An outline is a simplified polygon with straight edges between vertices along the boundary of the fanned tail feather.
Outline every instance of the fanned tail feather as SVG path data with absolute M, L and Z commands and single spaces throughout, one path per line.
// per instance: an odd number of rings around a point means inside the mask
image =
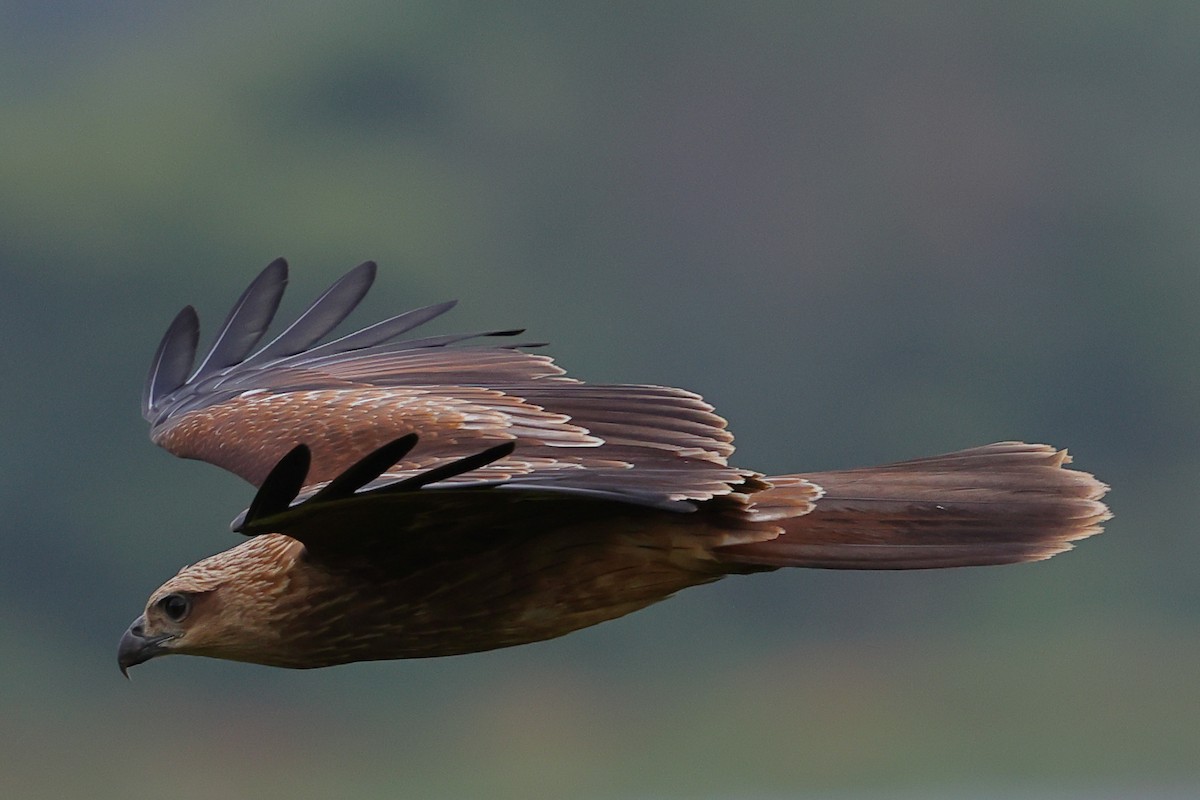
M 1099 532 L 1111 513 L 1100 500 L 1109 488 L 1089 474 L 1067 468 L 1069 454 L 1046 445 L 1004 442 L 958 452 L 876 467 L 790 476 L 802 478 L 825 490 L 811 513 L 778 522 L 783 532 L 772 540 L 720 548 L 717 555 L 733 563 L 772 567 L 794 566 L 839 569 L 917 569 L 1014 563 L 1044 559 L 1071 548 L 1073 542 Z M 793 489 L 782 486 L 761 492 L 766 502 L 771 492 L 787 493 Z

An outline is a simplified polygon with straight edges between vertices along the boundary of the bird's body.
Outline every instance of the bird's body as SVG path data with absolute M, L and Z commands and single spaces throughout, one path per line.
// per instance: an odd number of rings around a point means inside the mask
M 726 572 L 691 538 L 693 523 L 648 526 L 645 521 L 608 519 L 496 538 L 481 535 L 452 555 L 423 565 L 375 557 L 335 567 L 307 558 L 302 544 L 280 534 L 267 534 L 240 545 L 257 564 L 270 565 L 270 581 L 264 580 L 254 596 L 266 600 L 238 619 L 239 631 L 261 631 L 261 636 L 239 638 L 197 654 L 290 667 L 319 667 L 356 661 L 444 656 L 501 648 L 549 639 L 635 611 L 687 587 L 718 579 Z
M 1046 558 L 1097 531 L 1108 514 L 1100 500 L 1105 488 L 1088 474 L 1065 469 L 1066 451 L 1013 441 L 885 467 L 769 478 L 728 464 L 733 438 L 709 406 L 689 391 L 653 386 L 589 385 L 567 378 L 547 357 L 508 347 L 450 346 L 475 337 L 396 338 L 448 308 L 449 304 L 413 311 L 329 343 L 317 344 L 360 300 L 375 273 L 369 262 L 340 280 L 278 338 L 251 355 L 274 312 L 286 280 L 286 265 L 277 260 L 245 292 L 199 368 L 191 372 L 198 330 L 190 307 L 177 317 L 156 354 L 142 404 L 155 441 L 178 455 L 211 461 L 259 486 L 258 496 L 236 527 L 252 539 L 185 569 L 157 590 L 121 643 L 121 668 L 167 653 L 188 653 L 288 667 L 318 667 L 354 661 L 452 655 L 548 639 L 643 608 L 680 590 L 725 576 L 789 566 L 898 569 L 1008 563 Z

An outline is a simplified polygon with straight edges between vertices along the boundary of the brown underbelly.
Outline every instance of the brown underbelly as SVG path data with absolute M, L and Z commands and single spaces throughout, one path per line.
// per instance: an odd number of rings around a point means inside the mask
M 323 587 L 324 600 L 300 622 L 290 645 L 279 652 L 281 666 L 323 666 L 354 661 L 445 656 L 508 647 L 552 638 L 642 609 L 682 589 L 721 578 L 726 570 L 710 557 L 704 530 L 686 524 L 667 529 L 599 531 L 580 528 L 547 534 L 464 558 L 443 561 L 402 575 L 376 577 L 369 581 L 338 575 Z

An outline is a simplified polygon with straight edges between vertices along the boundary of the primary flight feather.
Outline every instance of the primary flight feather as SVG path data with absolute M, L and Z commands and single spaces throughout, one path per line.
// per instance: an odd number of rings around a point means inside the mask
M 375 264 L 367 261 L 336 282 L 284 331 L 259 348 L 287 285 L 287 263 L 272 262 L 244 291 L 196 368 L 199 320 L 190 305 L 173 320 L 153 359 L 141 402 L 154 441 L 176 455 L 208 461 L 242 476 L 259 490 L 234 526 L 248 541 L 181 570 L 156 591 L 120 641 L 118 660 L 122 670 L 161 655 L 186 653 L 301 669 L 370 660 L 468 653 L 552 638 L 645 607 L 684 588 L 736 574 L 788 567 L 907 569 L 1012 563 L 1044 559 L 1099 531 L 1109 512 L 1100 500 L 1107 488 L 1088 474 L 1066 468 L 1068 454 L 1045 445 L 1003 442 L 940 456 L 863 469 L 769 477 L 728 464 L 734 448 L 724 421 L 695 394 L 666 386 L 586 384 L 568 377 L 546 356 L 494 342 L 519 330 L 406 339 L 404 335 L 453 307 L 449 302 L 410 311 L 321 344 L 358 304 L 375 278 Z

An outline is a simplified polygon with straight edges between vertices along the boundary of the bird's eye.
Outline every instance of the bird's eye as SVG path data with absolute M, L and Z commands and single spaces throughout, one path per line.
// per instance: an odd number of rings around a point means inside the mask
M 191 603 L 189 599 L 186 595 L 178 593 L 173 593 L 163 598 L 159 603 L 159 605 L 165 615 L 173 622 L 182 622 L 187 616 L 191 607 Z

